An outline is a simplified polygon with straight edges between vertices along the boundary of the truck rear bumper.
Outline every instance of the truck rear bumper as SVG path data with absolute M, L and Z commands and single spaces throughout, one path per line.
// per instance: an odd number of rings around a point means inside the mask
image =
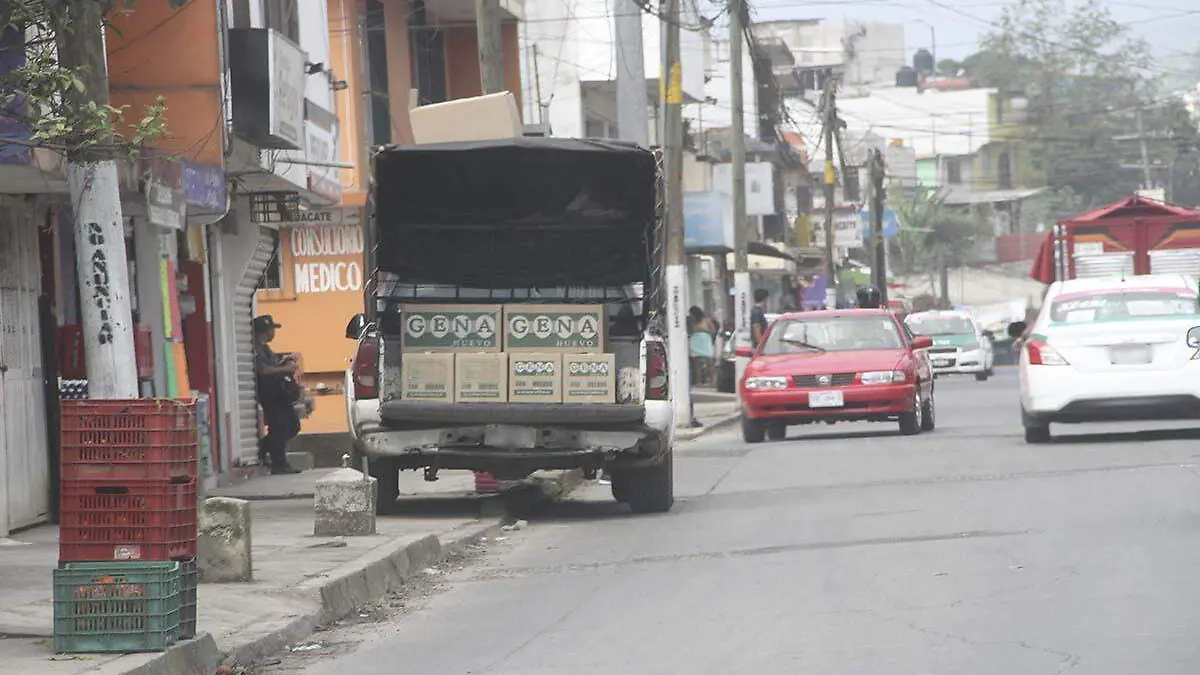
M 672 440 L 667 432 L 639 425 L 618 429 L 586 429 L 531 424 L 515 425 L 467 425 L 449 424 L 419 429 L 390 429 L 377 424 L 366 424 L 356 429 L 358 449 L 371 458 L 395 458 L 402 470 L 429 467 L 486 471 L 496 474 L 520 476 L 542 469 L 597 468 L 606 465 L 634 466 L 655 462 L 670 446 Z

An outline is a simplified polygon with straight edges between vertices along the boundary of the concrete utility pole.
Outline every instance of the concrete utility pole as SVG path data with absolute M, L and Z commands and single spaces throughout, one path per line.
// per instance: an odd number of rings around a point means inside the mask
M 666 280 L 670 386 L 677 422 L 693 421 L 690 391 L 689 345 L 687 331 L 687 282 L 682 186 L 683 129 L 682 120 L 682 88 L 680 54 L 680 0 L 665 0 L 663 18 L 663 62 L 660 75 L 662 83 L 662 142 L 665 152 L 667 222 L 666 227 Z
M 837 298 L 837 289 L 835 250 L 834 214 L 836 194 L 835 147 L 835 138 L 838 121 L 836 109 L 836 84 L 832 71 L 827 75 L 824 85 L 822 98 L 823 114 L 823 131 L 825 151 L 824 181 L 825 215 L 824 221 L 826 266 L 827 283 L 826 288 L 826 306 L 831 309 L 835 307 Z
M 507 91 L 502 44 L 499 0 L 475 0 L 478 51 L 482 89 L 483 94 L 491 94 Z
M 1136 112 L 1136 129 L 1140 148 L 1141 160 L 1141 165 L 1143 173 L 1143 189 L 1151 189 L 1155 187 L 1152 177 L 1152 169 L 1149 156 L 1148 142 L 1144 129 L 1143 112 L 1140 106 Z
M 117 167 L 112 154 L 104 149 L 71 152 L 68 156 L 67 177 L 74 216 L 78 274 L 89 394 L 92 399 L 130 399 L 139 397 L 129 292 L 128 267 Z M 67 96 L 72 105 L 81 107 L 91 102 L 106 106 L 109 101 L 105 50 L 103 36 L 104 4 L 90 0 L 70 0 L 63 24 L 56 26 L 59 63 L 76 73 L 83 84 L 82 91 L 70 91 Z
M 876 147 L 871 153 L 869 160 L 871 196 L 871 204 L 870 208 L 872 239 L 874 250 L 872 261 L 872 282 L 880 291 L 883 306 L 887 307 L 887 286 L 886 243 L 883 230 L 883 219 L 886 196 L 884 184 L 885 172 L 885 164 L 882 152 Z
M 642 34 L 642 7 L 634 0 L 614 0 L 614 30 L 616 53 L 617 120 L 619 138 L 647 148 L 649 142 L 649 122 Z
M 744 45 L 743 6 L 741 0 L 730 0 L 729 21 L 731 127 L 731 188 L 733 204 L 734 246 L 734 317 L 736 330 L 749 330 L 749 318 L 751 307 L 751 283 L 748 266 L 745 187 L 745 142 L 743 88 L 743 49 Z M 736 377 L 739 382 L 745 365 L 744 360 L 736 360 Z

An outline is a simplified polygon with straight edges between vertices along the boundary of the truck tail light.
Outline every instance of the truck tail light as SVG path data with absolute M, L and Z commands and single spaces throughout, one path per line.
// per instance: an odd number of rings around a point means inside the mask
M 378 380 L 379 338 L 368 335 L 359 341 L 352 368 L 355 398 L 359 400 L 378 398 Z
M 1069 365 L 1068 361 L 1064 358 L 1045 341 L 1034 340 L 1030 340 L 1027 344 L 1030 365 L 1043 365 L 1050 366 Z
M 646 341 L 646 385 L 645 400 L 662 401 L 669 400 L 669 375 L 665 342 L 655 341 Z

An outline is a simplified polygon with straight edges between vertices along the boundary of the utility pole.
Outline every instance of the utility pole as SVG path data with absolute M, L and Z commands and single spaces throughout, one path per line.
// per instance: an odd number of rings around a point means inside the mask
M 885 164 L 882 152 L 876 147 L 869 157 L 871 200 L 870 208 L 872 240 L 874 251 L 872 261 L 872 283 L 880 290 L 882 304 L 885 308 L 888 302 L 887 293 L 886 245 L 883 229 L 883 217 L 886 194 L 884 185 L 885 171 Z
M 825 152 L 824 181 L 825 213 L 824 223 L 827 284 L 826 285 L 826 306 L 831 309 L 836 306 L 837 292 L 835 249 L 834 214 L 836 194 L 835 147 L 835 138 L 838 121 L 836 109 L 836 84 L 831 70 L 825 80 L 822 99 L 823 109 L 823 129 Z
M 67 179 L 75 221 L 75 240 L 89 395 L 93 399 L 133 399 L 139 396 L 134 347 L 128 266 L 117 168 L 111 148 L 92 148 L 68 153 Z M 103 34 L 104 4 L 92 0 L 70 0 L 65 6 L 65 15 L 56 27 L 59 63 L 76 74 L 84 86 L 66 95 L 72 107 L 80 108 L 92 103 L 103 106 L 109 103 L 105 48 Z
M 1141 165 L 1143 173 L 1143 188 L 1148 190 L 1154 188 L 1151 172 L 1152 171 L 1149 156 L 1148 142 L 1144 131 L 1143 112 L 1140 106 L 1136 109 L 1136 129 L 1140 148 L 1141 160 Z
M 689 350 L 687 330 L 687 305 L 685 236 L 683 214 L 682 170 L 683 162 L 682 88 L 680 54 L 680 0 L 665 0 L 663 16 L 663 61 L 660 73 L 662 117 L 662 143 L 665 151 L 667 232 L 665 276 L 666 280 L 670 386 L 676 420 L 694 420 L 691 402 Z
M 751 283 L 748 266 L 745 189 L 745 140 L 743 91 L 744 6 L 741 0 L 730 0 L 729 15 L 731 129 L 731 188 L 733 204 L 734 251 L 734 318 L 737 331 L 748 330 L 751 305 Z M 736 379 L 740 381 L 745 365 L 744 360 L 736 360 Z
M 617 122 L 619 138 L 647 148 L 649 142 L 649 128 L 642 33 L 642 9 L 636 0 L 614 0 L 614 31 L 616 54 Z
M 483 94 L 492 94 L 506 91 L 504 63 L 502 48 L 501 29 L 499 0 L 475 0 L 477 38 L 482 90 Z

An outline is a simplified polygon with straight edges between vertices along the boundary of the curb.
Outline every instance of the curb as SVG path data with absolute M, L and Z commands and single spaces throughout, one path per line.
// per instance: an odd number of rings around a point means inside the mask
M 313 597 L 312 610 L 292 617 L 286 625 L 250 642 L 234 646 L 227 651 L 220 649 L 211 634 L 203 632 L 193 639 L 176 644 L 149 661 L 131 669 L 121 671 L 121 675 L 211 675 L 221 666 L 249 666 L 281 652 L 311 635 L 321 626 L 349 615 L 360 606 L 375 602 L 422 570 L 478 542 L 483 538 L 496 536 L 503 522 L 501 517 L 490 517 L 464 527 L 462 532 L 445 541 L 432 534 L 391 550 L 384 544 L 330 572 L 326 577 L 303 583 L 296 589 Z M 555 476 L 536 476 L 532 479 L 547 500 L 563 499 L 584 482 L 580 470 L 567 470 Z
M 695 440 L 718 430 L 731 426 L 740 419 L 740 412 L 735 411 L 713 421 L 703 427 L 696 429 L 683 429 L 676 432 L 676 440 L 681 441 L 688 441 Z

